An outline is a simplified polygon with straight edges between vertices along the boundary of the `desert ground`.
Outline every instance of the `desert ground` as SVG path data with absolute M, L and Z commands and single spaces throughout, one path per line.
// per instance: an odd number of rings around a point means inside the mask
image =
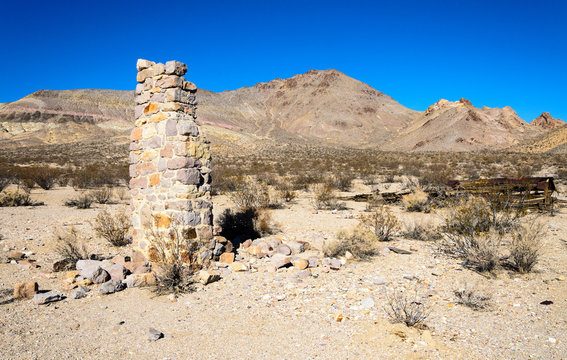
M 301 271 L 292 267 L 266 272 L 267 259 L 257 259 L 242 253 L 243 259 L 250 267 L 249 271 L 234 272 L 222 267 L 222 279 L 206 286 L 196 283 L 194 292 L 176 297 L 158 296 L 146 288 L 131 288 L 109 295 L 100 295 L 94 284 L 86 297 L 38 305 L 32 300 L 13 299 L 14 284 L 38 281 L 40 290 L 57 290 L 67 296 L 70 291 L 64 281 L 66 272 L 52 272 L 50 266 L 58 258 L 53 234 L 56 229 L 77 228 L 88 240 L 89 251 L 105 258 L 131 253 L 130 246 L 114 247 L 94 234 L 91 222 L 103 207 L 114 211 L 128 204 L 127 198 L 110 205 L 95 204 L 92 208 L 81 210 L 64 206 L 63 202 L 78 192 L 70 187 L 57 187 L 50 190 L 32 189 L 32 199 L 44 202 L 42 206 L 0 207 L 0 248 L 3 260 L 0 266 L 0 357 L 4 359 L 87 358 L 221 359 L 225 358 L 284 359 L 559 359 L 567 358 L 567 208 L 558 208 L 553 216 L 542 214 L 537 217 L 544 224 L 545 236 L 541 259 L 532 272 L 523 275 L 502 267 L 484 274 L 464 266 L 462 260 L 443 253 L 438 240 L 411 240 L 397 233 L 393 241 L 382 243 L 377 255 L 365 260 L 348 260 L 336 271 L 324 265 Z M 296 199 L 271 212 L 274 232 L 264 237 L 308 242 L 312 247 L 298 256 L 322 256 L 321 248 L 325 242 L 335 239 L 338 231 L 356 225 L 366 209 L 366 202 L 345 201 L 345 210 L 313 210 L 310 192 L 300 190 Z M 392 322 L 384 308 L 395 291 L 416 292 L 429 315 L 417 328 Z M 418 222 L 434 228 L 442 222 L 442 209 L 424 213 L 408 212 L 397 203 L 390 207 L 402 224 Z M 475 310 L 460 303 L 454 291 L 466 286 L 491 297 L 485 309 Z M 225 209 L 234 207 L 231 198 L 217 194 L 213 197 L 215 218 Z M 361 181 L 355 181 L 349 193 L 339 194 L 344 197 L 369 191 Z M 33 262 L 7 260 L 7 254 L 14 251 L 25 252 Z M 149 327 L 163 332 L 164 337 L 156 341 L 148 340 Z M 408 250 L 412 254 L 398 254 L 387 247 Z

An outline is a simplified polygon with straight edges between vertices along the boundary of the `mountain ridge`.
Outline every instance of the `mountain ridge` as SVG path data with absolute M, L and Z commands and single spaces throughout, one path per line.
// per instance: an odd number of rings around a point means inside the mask
M 335 69 L 313 70 L 284 79 L 276 79 L 237 89 L 214 92 L 203 89 L 198 90 L 198 121 L 206 127 L 212 135 L 213 146 L 222 137 L 245 139 L 247 146 L 256 141 L 302 142 L 335 146 L 371 147 L 395 151 L 471 151 L 487 149 L 509 149 L 558 127 L 561 121 L 544 112 L 533 124 L 523 121 L 509 105 L 502 108 L 475 107 L 470 101 L 463 98 L 453 102 L 443 99 L 432 105 L 425 111 L 415 111 L 402 105 L 386 94 Z M 133 126 L 134 91 L 98 89 L 77 89 L 73 90 L 40 90 L 12 103 L 0 104 L 0 146 L 23 146 L 27 144 L 70 142 L 98 135 L 111 136 L 124 141 L 124 136 Z M 58 140 L 58 130 L 62 134 Z

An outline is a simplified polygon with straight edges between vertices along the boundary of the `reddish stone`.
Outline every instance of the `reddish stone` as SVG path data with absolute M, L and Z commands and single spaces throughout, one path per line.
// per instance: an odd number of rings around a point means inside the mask
M 166 158 L 171 158 L 173 155 L 173 149 L 171 145 L 166 145 L 160 152 L 160 156 Z

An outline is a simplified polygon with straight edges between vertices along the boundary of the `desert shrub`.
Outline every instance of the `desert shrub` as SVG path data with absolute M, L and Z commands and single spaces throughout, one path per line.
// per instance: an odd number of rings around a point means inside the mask
M 429 211 L 428 203 L 429 198 L 428 194 L 421 189 L 417 188 L 411 193 L 404 197 L 402 200 L 403 205 L 406 210 L 412 212 L 422 212 Z
M 533 221 L 532 222 L 522 226 L 512 234 L 512 240 L 510 246 L 510 262 L 514 270 L 520 273 L 529 273 L 537 263 L 541 255 L 541 251 L 543 244 L 544 229 L 542 225 Z
M 249 209 L 266 208 L 270 206 L 270 201 L 269 186 L 266 184 L 250 176 L 245 177 L 238 177 L 234 179 L 233 188 L 235 189 L 228 195 L 239 209 Z
M 429 226 L 427 226 L 420 222 L 410 221 L 404 223 L 403 236 L 409 239 L 424 241 L 435 240 L 439 239 L 439 233 L 435 231 Z
M 67 263 L 69 269 L 74 268 L 77 261 L 87 259 L 89 258 L 89 252 L 88 252 L 85 240 L 75 228 L 71 227 L 66 230 L 57 229 L 54 233 L 56 243 L 55 247 L 56 251 Z
M 2 192 L 7 186 L 11 184 L 13 180 L 9 176 L 5 176 L 3 173 L 1 176 L 0 174 L 0 192 Z
M 189 227 L 184 226 L 178 219 L 172 219 L 170 226 L 164 230 L 157 227 L 158 222 L 156 217 L 154 223 L 148 228 L 148 237 L 151 243 L 150 248 L 150 258 L 155 264 L 155 271 L 156 283 L 152 286 L 152 290 L 159 295 L 173 293 L 187 293 L 194 291 L 194 269 L 195 253 L 198 247 L 197 242 L 190 236 L 190 232 L 183 230 Z
M 491 224 L 491 217 L 490 210 L 487 203 L 483 198 L 475 197 L 471 197 L 467 199 L 461 199 L 457 201 L 449 201 L 448 204 L 449 209 L 447 215 L 444 220 L 443 231 L 450 233 L 468 235 L 473 235 L 482 232 L 486 232 L 490 230 Z
M 130 226 L 130 217 L 125 208 L 121 208 L 113 214 L 106 209 L 103 209 L 94 220 L 94 224 L 93 228 L 98 236 L 102 237 L 114 246 L 124 246 L 130 243 L 131 239 L 127 236 Z
M 29 168 L 27 175 L 31 180 L 35 182 L 38 186 L 45 190 L 51 189 L 55 184 L 57 179 L 60 174 L 61 173 L 57 170 L 48 166 L 39 166 L 37 167 L 33 167 Z
M 105 204 L 110 203 L 112 196 L 112 190 L 110 187 L 104 186 L 104 187 L 90 191 L 90 193 L 94 201 L 100 204 Z
M 18 190 L 16 191 L 5 191 L 0 193 L 0 207 L 29 206 L 40 205 L 43 203 L 38 203 L 31 200 L 30 192 L 26 191 Z
M 373 232 L 379 241 L 388 241 L 392 240 L 394 236 L 400 229 L 400 224 L 397 218 L 390 210 L 387 206 L 381 206 L 374 210 L 371 214 L 363 216 L 361 223 L 362 226 Z
M 384 309 L 389 318 L 396 323 L 403 323 L 410 327 L 422 325 L 429 315 L 429 312 L 423 301 L 418 296 L 417 290 L 415 290 L 412 295 L 400 290 L 394 290 L 394 294 L 386 294 L 387 302 Z
M 474 310 L 479 310 L 486 309 L 490 304 L 491 296 L 467 285 L 454 291 L 454 293 L 458 301 L 458 303 L 466 306 Z
M 330 177 L 329 182 L 332 185 L 336 188 L 341 191 L 349 191 L 352 185 L 353 178 L 353 174 L 352 173 L 344 172 L 337 172 Z
M 119 188 L 115 188 L 114 191 L 117 197 L 120 201 L 123 201 L 129 198 L 130 194 L 128 190 L 128 189 L 121 187 L 117 187 Z
M 287 203 L 291 202 L 292 201 L 297 197 L 297 193 L 293 189 L 293 188 L 290 183 L 286 181 L 287 182 L 280 182 L 275 186 L 275 190 L 279 192 L 282 199 Z
M 86 192 L 72 198 L 65 201 L 65 206 L 73 207 L 77 207 L 79 209 L 89 209 L 94 201 L 90 193 Z
M 466 265 L 482 272 L 494 270 L 498 266 L 500 259 L 499 249 L 502 241 L 502 235 L 494 231 L 493 232 L 456 234 L 448 233 L 445 234 L 448 241 L 444 244 L 446 252 L 459 257 L 465 260 Z
M 335 210 L 344 209 L 346 204 L 338 201 L 336 197 L 335 188 L 331 185 L 327 183 L 319 183 L 311 186 L 312 198 L 312 203 L 315 209 L 319 210 L 324 209 Z
M 364 259 L 369 257 L 375 255 L 378 249 L 377 244 L 377 239 L 373 232 L 367 229 L 358 226 L 348 230 L 340 230 L 337 234 L 336 239 L 330 241 L 326 241 L 323 245 L 323 252 L 326 257 L 333 257 L 344 256 L 347 251 L 348 251 L 358 258 Z

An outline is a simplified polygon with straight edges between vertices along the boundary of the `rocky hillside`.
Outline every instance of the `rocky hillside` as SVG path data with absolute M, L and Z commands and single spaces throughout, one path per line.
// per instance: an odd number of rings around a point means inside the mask
M 485 149 L 503 149 L 518 143 L 529 137 L 535 136 L 545 131 L 539 127 L 530 127 L 528 123 L 521 119 L 511 107 L 493 108 L 484 107 L 480 109 L 473 106 L 470 101 L 463 99 L 453 102 L 442 99 L 428 108 L 420 117 L 402 130 L 382 147 L 388 150 L 415 151 L 467 151 Z
M 216 93 L 202 89 L 198 91 L 198 118 L 212 142 L 213 149 L 237 148 L 251 150 L 260 144 L 279 143 L 305 143 L 315 145 L 370 147 L 400 151 L 467 151 L 485 149 L 506 149 L 536 138 L 564 123 L 545 112 L 530 124 L 521 119 L 510 107 L 498 108 L 476 108 L 466 99 L 455 102 L 441 100 L 423 112 L 408 109 L 383 93 L 336 70 L 312 71 L 285 79 L 277 79 L 250 87 Z M 133 91 L 88 90 L 41 90 L 12 103 L 0 104 L 0 147 L 13 148 L 90 141 L 123 144 L 128 142 L 128 132 L 133 126 Z
M 519 144 L 516 146 L 511 148 L 512 151 L 536 153 L 550 152 L 555 153 L 567 153 L 567 124 L 563 123 L 561 127 L 554 128 L 548 132 Z

